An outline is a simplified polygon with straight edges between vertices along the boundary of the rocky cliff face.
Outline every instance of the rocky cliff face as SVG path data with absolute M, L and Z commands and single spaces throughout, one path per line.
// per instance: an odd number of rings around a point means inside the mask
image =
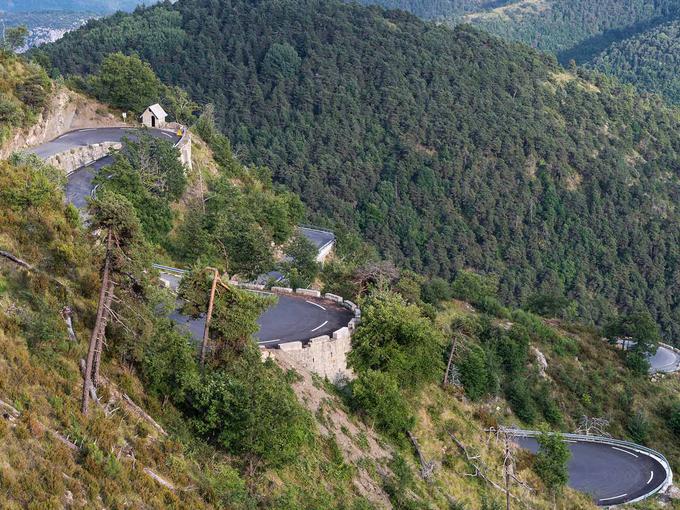
M 124 125 L 120 115 L 94 100 L 60 86 L 55 86 L 55 90 L 48 105 L 43 112 L 39 115 L 35 124 L 29 128 L 16 131 L 11 139 L 6 142 L 0 149 L 0 158 L 5 159 L 13 152 L 49 141 L 68 131 L 84 128 L 101 127 L 110 127 Z

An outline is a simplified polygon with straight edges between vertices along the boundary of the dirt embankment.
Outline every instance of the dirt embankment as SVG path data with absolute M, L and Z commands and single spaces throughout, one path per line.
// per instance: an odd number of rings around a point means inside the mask
M 112 127 L 125 125 L 120 114 L 99 102 L 57 85 L 46 108 L 38 117 L 36 122 L 33 126 L 16 131 L 13 137 L 6 142 L 0 149 L 0 158 L 7 158 L 15 151 L 40 144 L 51 140 L 69 131 L 77 129 L 99 127 Z

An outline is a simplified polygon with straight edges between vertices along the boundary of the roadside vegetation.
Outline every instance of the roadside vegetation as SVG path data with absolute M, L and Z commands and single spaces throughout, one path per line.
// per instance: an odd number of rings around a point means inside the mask
M 560 294 L 531 294 L 520 310 L 505 307 L 498 278 L 458 269 L 451 280 L 426 277 L 386 262 L 350 230 L 341 231 L 337 256 L 319 272 L 310 247 L 294 231 L 306 213 L 298 196 L 274 184 L 267 167 L 242 164 L 216 125 L 214 109 L 175 111 L 191 120 L 195 139 L 194 170 L 185 173 L 171 144 L 143 136 L 125 144 L 97 179 L 98 191 L 89 204 L 87 222 L 63 197 L 64 176 L 36 158 L 18 155 L 0 163 L 0 433 L 4 463 L 0 468 L 3 500 L 11 507 L 105 506 L 110 507 L 274 509 L 463 508 L 490 510 L 502 508 L 504 443 L 492 432 L 504 424 L 569 432 L 578 426 L 582 416 L 608 418 L 611 435 L 629 438 L 664 451 L 677 469 L 680 460 L 678 378 L 650 382 L 639 360 L 659 335 L 648 315 L 611 316 L 612 335 L 655 335 L 625 354 L 601 339 L 601 330 L 577 324 L 576 303 Z M 262 355 L 252 339 L 258 315 L 272 302 L 228 286 L 228 277 L 251 278 L 276 267 L 285 268 L 294 286 L 315 282 L 360 302 L 364 319 L 354 337 L 350 365 L 357 377 L 340 388 Z M 545 434 L 538 456 L 516 451 L 514 462 L 519 480 L 511 491 L 533 508 L 592 509 L 588 497 L 566 489 L 564 445 Z M 176 264 L 191 269 L 179 290 L 184 314 L 199 316 L 213 303 L 212 323 L 204 350 L 167 318 L 176 305 L 175 297 L 162 288 L 150 263 Z M 284 73 L 292 53 L 280 47 L 268 60 L 270 67 Z

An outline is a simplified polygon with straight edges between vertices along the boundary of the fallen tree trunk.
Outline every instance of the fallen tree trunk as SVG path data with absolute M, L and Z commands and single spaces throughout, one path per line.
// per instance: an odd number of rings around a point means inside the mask
M 421 466 L 421 475 L 423 479 L 428 480 L 434 474 L 435 465 L 433 461 L 428 462 L 423 455 L 418 442 L 414 435 L 409 431 L 407 431 L 407 435 L 414 447 L 418 456 Z
M 33 266 L 25 261 L 21 259 L 6 251 L 0 250 L 0 256 L 8 259 L 20 266 L 32 271 L 34 270 Z

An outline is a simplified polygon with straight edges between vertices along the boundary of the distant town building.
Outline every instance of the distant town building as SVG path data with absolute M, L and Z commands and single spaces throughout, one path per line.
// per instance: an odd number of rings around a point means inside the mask
M 141 116 L 141 120 L 143 125 L 152 128 L 159 128 L 164 127 L 166 122 L 167 114 L 161 106 L 157 103 L 147 108 Z

